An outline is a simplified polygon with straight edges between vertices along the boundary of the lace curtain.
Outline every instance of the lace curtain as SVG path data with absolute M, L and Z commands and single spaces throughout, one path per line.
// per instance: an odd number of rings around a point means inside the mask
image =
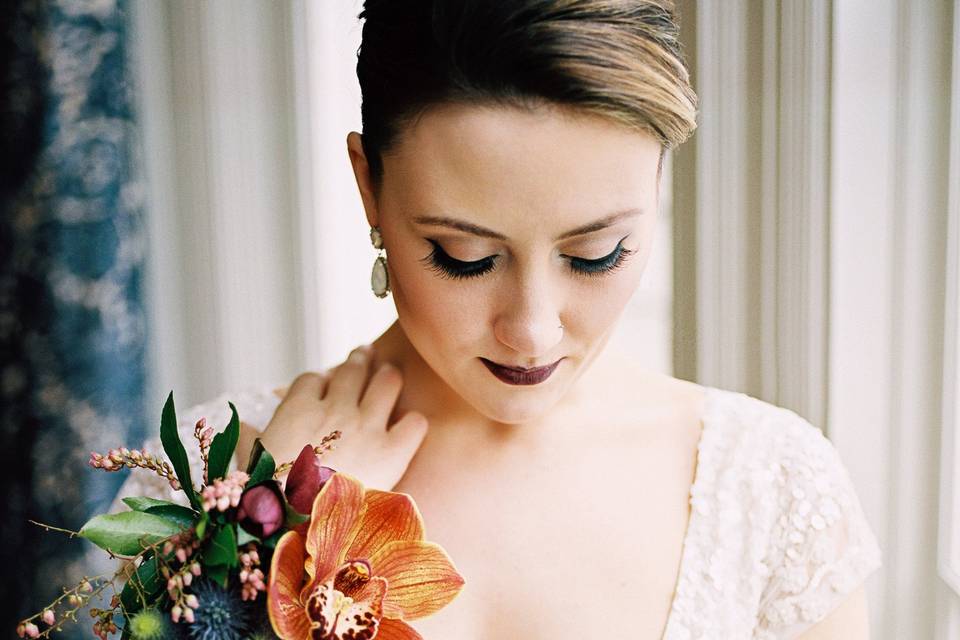
M 0 435 L 4 496 L 1 502 L 2 567 L 9 579 L 2 581 L 0 630 L 12 635 L 16 620 L 43 607 L 65 586 L 98 569 L 88 559 L 101 555 L 90 544 L 28 524 L 30 518 L 76 530 L 92 513 L 105 510 L 123 478 L 118 474 L 97 473 L 85 465 L 91 451 L 143 440 L 148 431 L 142 404 L 145 372 L 145 316 L 141 294 L 144 247 L 142 216 L 142 184 L 136 172 L 133 94 L 126 64 L 128 29 L 124 0 L 9 0 L 0 6 L 0 80 L 3 84 L 0 123 L 0 160 L 3 164 L 0 200 Z M 65 630 L 65 637 L 89 637 L 89 626 L 82 622 Z

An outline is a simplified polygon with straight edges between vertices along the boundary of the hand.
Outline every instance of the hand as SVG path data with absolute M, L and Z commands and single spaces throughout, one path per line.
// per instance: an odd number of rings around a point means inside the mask
M 356 348 L 345 361 L 325 374 L 310 372 L 299 375 L 293 382 L 261 437 L 262 443 L 279 464 L 294 460 L 306 444 L 318 445 L 323 437 L 337 428 L 342 434 L 334 443 L 334 448 L 321 456 L 321 464 L 357 477 L 367 487 L 390 490 L 398 483 L 426 435 L 428 424 L 426 417 L 419 412 L 409 411 L 392 425 L 387 424 L 403 384 L 402 373 L 394 366 L 386 362 L 370 378 L 371 346 Z

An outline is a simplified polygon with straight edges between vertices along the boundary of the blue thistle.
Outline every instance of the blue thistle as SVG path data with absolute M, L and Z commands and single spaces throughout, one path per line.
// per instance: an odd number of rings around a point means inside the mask
M 226 590 L 211 580 L 200 580 L 195 582 L 192 590 L 199 600 L 199 607 L 194 611 L 195 619 L 188 627 L 191 640 L 241 640 L 250 634 L 252 625 L 250 610 L 241 599 L 239 592 L 235 589 Z

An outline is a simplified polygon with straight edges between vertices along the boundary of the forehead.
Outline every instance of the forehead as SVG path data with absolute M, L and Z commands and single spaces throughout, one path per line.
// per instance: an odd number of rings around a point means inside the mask
M 431 109 L 407 129 L 394 150 L 384 157 L 384 193 L 410 211 L 430 208 L 432 213 L 469 216 L 476 222 L 497 220 L 506 229 L 508 220 L 550 218 L 559 226 L 604 212 L 636 206 L 652 207 L 656 196 L 660 144 L 654 137 L 597 116 L 548 107 L 530 111 L 500 106 L 448 105 Z

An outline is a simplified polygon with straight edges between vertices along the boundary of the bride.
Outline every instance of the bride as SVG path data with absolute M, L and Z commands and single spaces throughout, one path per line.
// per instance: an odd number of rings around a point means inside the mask
M 287 389 L 225 396 L 234 400 L 245 423 L 237 458 L 243 460 L 258 435 L 278 460 L 288 460 L 335 428 L 344 434 L 323 463 L 356 476 L 369 486 L 410 493 L 421 509 L 430 539 L 444 546 L 467 582 L 451 605 L 413 625 L 426 639 L 547 638 L 779 638 L 854 640 L 868 638 L 864 579 L 879 566 L 879 551 L 838 454 L 818 429 L 793 412 L 742 394 L 656 374 L 604 347 L 625 306 L 638 286 L 654 242 L 664 152 L 684 141 L 695 129 L 696 99 L 678 46 L 676 16 L 669 0 L 517 0 L 509 2 L 366 1 L 357 70 L 362 92 L 363 135 L 352 131 L 345 140 L 375 247 L 374 294 L 392 296 L 399 320 L 330 371 L 302 373 Z M 185 431 L 201 415 L 225 425 L 225 398 L 183 413 Z

